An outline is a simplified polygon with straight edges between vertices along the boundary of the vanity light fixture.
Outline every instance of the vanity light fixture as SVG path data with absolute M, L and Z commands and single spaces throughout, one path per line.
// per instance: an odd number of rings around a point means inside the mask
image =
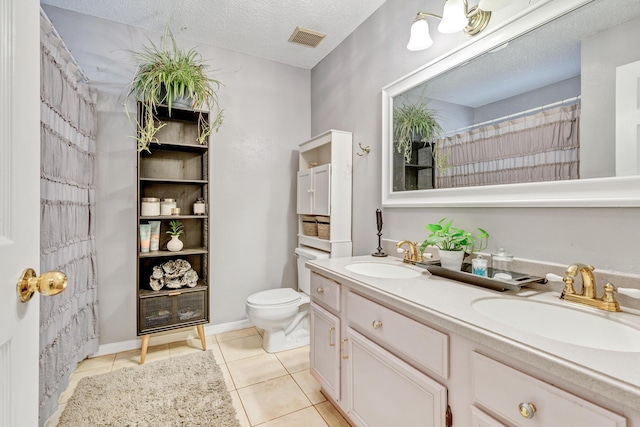
M 481 0 L 478 6 L 470 8 L 467 0 L 446 0 L 445 2 L 442 16 L 426 12 L 418 12 L 411 29 L 410 39 L 406 49 L 413 51 L 423 50 L 431 46 L 433 43 L 429 33 L 429 28 L 426 18 L 431 17 L 442 20 L 437 29 L 442 33 L 448 34 L 462 31 L 471 36 L 478 34 L 486 28 L 489 22 L 491 15 L 491 11 L 505 6 L 509 2 L 506 0 Z

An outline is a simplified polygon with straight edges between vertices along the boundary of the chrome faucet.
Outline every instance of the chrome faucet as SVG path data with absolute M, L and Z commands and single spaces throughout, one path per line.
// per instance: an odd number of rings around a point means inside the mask
M 408 240 L 403 240 L 396 244 L 397 248 L 401 248 L 404 244 L 408 244 L 408 249 L 404 249 L 404 257 L 403 262 L 408 263 L 414 264 L 417 262 L 423 262 L 423 258 L 422 254 L 417 247 L 417 242 L 412 242 Z

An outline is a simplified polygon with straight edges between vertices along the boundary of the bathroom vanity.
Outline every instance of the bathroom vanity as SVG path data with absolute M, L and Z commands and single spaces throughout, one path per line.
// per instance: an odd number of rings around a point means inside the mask
M 311 372 L 321 383 L 323 394 L 356 426 L 473 426 L 593 426 L 640 427 L 640 349 L 634 345 L 610 350 L 606 341 L 600 348 L 597 338 L 603 331 L 593 330 L 584 336 L 596 336 L 595 344 L 570 344 L 555 337 L 549 338 L 514 325 L 477 308 L 483 301 L 512 301 L 586 312 L 579 315 L 594 315 L 637 333 L 640 317 L 637 312 L 599 314 L 590 308 L 567 306 L 555 292 L 533 288 L 502 292 L 473 286 L 430 274 L 425 270 L 391 258 L 383 260 L 362 256 L 313 261 L 306 264 L 312 272 L 311 289 L 312 305 Z M 376 263 L 414 271 L 405 278 L 376 277 L 352 272 L 354 265 Z M 584 326 L 568 322 L 551 327 L 570 332 Z

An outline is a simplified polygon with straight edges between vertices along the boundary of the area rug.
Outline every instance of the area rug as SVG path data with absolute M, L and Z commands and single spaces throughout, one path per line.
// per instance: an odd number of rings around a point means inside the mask
M 210 350 L 145 364 L 140 366 L 124 368 L 110 373 L 87 377 L 80 380 L 58 423 L 58 427 L 129 426 L 144 427 L 175 426 L 240 427 L 235 410 L 221 371 Z

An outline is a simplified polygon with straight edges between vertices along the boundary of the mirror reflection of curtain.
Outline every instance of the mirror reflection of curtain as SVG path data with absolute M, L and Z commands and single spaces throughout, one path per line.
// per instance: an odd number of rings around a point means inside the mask
M 41 11 L 41 88 L 41 204 L 40 271 L 60 270 L 68 276 L 68 288 L 57 296 L 40 298 L 40 399 L 39 414 L 41 427 L 58 406 L 58 399 L 68 386 L 69 378 L 79 362 L 98 350 L 98 301 L 96 276 L 95 223 L 95 149 L 97 118 L 95 89 L 79 81 L 78 67 L 43 11 Z
M 436 180 L 436 188 L 445 188 L 506 184 L 575 179 L 579 179 L 579 102 L 573 105 L 557 107 L 522 117 L 474 129 L 470 131 L 439 139 L 436 143 L 440 165 Z

